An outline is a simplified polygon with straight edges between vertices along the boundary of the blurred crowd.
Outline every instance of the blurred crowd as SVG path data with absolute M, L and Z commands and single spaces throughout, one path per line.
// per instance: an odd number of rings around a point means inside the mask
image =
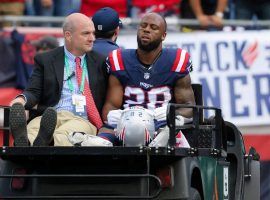
M 265 20 L 270 19 L 270 0 L 165 0 L 96 0 L 0 0 L 0 15 L 52 16 L 66 16 L 75 12 L 80 12 L 90 17 L 99 9 L 106 6 L 113 8 L 119 13 L 120 17 L 141 18 L 146 12 L 158 12 L 167 17 L 167 16 L 185 19 L 198 19 L 201 28 L 211 26 L 218 27 L 222 26 L 223 19 L 240 19 L 247 20 L 254 19 Z M 43 23 L 42 26 L 52 26 L 52 24 L 47 23 Z M 3 25 L 11 25 L 7 23 Z

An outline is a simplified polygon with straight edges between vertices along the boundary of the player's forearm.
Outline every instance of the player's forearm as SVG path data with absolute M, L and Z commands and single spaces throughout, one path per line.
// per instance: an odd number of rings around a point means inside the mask
M 227 0 L 219 0 L 217 6 L 216 13 L 220 12 L 223 13 L 224 12 L 227 5 Z
M 181 94 L 176 93 L 175 97 L 176 103 L 181 104 L 187 105 L 188 106 L 192 106 L 196 104 L 195 101 L 194 93 L 191 87 L 188 89 L 184 90 L 184 92 L 179 93 Z M 176 114 L 178 114 L 184 117 L 189 118 L 193 116 L 193 109 L 191 108 L 183 108 L 185 107 L 176 110 Z
M 193 117 L 193 109 L 191 108 L 186 108 L 182 107 L 184 108 L 180 108 L 176 110 L 176 114 L 179 115 L 183 116 L 184 117 L 189 118 Z M 190 99 L 184 102 L 180 102 L 182 103 L 178 102 L 178 103 L 183 104 L 188 106 L 192 106 L 195 105 L 195 102 L 193 98 L 190 98 Z
M 176 110 L 176 114 L 179 115 L 180 115 L 187 118 L 192 118 L 193 116 L 193 109 L 191 108 L 183 108 Z
M 201 0 L 189 0 L 189 3 L 196 17 L 203 15 L 204 15 L 201 5 Z
M 110 102 L 108 102 L 106 103 L 105 104 L 102 111 L 102 118 L 105 123 L 107 122 L 107 117 L 109 112 L 112 110 L 120 109 L 121 108 L 116 106 Z

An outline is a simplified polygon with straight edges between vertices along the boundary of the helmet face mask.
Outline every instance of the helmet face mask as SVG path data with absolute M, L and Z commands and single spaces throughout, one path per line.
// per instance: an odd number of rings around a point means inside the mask
M 116 135 L 123 144 L 123 146 L 143 146 L 147 145 L 153 140 L 155 133 L 154 118 L 154 114 L 150 111 L 141 107 L 133 107 L 125 109 L 122 113 L 121 118 L 117 126 L 116 133 Z

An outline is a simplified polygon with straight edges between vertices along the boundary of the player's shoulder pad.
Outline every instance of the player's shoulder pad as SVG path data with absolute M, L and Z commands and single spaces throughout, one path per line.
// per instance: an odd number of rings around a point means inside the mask
M 175 58 L 173 64 L 171 68 L 171 71 L 181 73 L 186 73 L 186 72 L 191 70 L 189 70 L 189 66 L 191 65 L 190 56 L 190 55 L 186 50 L 179 48 L 174 50 L 176 51 Z
M 111 71 L 121 71 L 125 69 L 123 62 L 122 55 L 122 51 L 124 50 L 118 49 L 111 51 L 108 57 L 111 68 Z

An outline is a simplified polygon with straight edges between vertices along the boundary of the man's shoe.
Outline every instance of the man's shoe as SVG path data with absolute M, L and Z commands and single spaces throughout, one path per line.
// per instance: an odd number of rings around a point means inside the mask
M 42 116 L 40 124 L 40 128 L 37 136 L 33 143 L 33 146 L 50 146 L 48 145 L 52 142 L 53 136 L 54 131 L 56 126 L 57 120 L 57 113 L 54 108 L 49 107 L 49 108 L 46 109 Z
M 10 108 L 10 114 L 9 118 L 10 126 L 10 130 L 13 136 L 14 140 L 14 146 L 28 146 L 29 144 L 27 134 L 27 124 L 26 119 L 25 110 L 23 105 L 19 103 L 14 103 Z
M 111 142 L 105 139 L 98 136 L 87 134 L 83 132 L 73 132 L 68 135 L 68 138 L 71 144 L 73 144 L 75 146 L 104 146 L 111 147 L 114 145 Z

